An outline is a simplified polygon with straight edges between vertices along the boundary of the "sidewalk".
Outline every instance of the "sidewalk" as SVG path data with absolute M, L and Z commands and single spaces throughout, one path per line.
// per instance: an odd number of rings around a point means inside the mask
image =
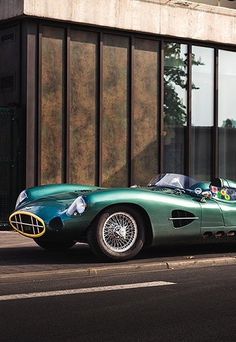
M 171 270 L 187 268 L 194 268 L 219 266 L 236 265 L 236 244 L 206 245 L 174 247 L 155 247 L 144 250 L 134 259 L 119 263 L 115 262 L 100 262 L 91 252 L 87 245 L 83 244 L 78 244 L 74 247 L 65 253 L 61 252 L 50 253 L 40 248 L 32 239 L 26 238 L 15 232 L 6 231 L 0 233 L 0 267 L 1 271 L 0 280 L 8 274 L 15 278 L 16 275 L 35 276 L 47 276 L 48 272 L 55 272 L 55 274 L 72 274 L 79 276 L 97 275 L 123 273 L 153 272 L 163 270 Z

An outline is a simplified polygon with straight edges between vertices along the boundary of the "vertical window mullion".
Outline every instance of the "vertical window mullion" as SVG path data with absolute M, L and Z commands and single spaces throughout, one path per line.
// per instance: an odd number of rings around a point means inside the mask
M 218 81 L 219 69 L 219 65 L 218 60 L 219 62 L 218 53 L 218 49 L 215 49 L 214 52 L 214 117 L 213 138 L 213 142 L 212 146 L 213 150 L 213 176 L 218 178 L 219 174 L 219 144 L 218 123 Z
M 164 126 L 164 44 L 163 40 L 161 40 L 160 49 L 160 85 L 159 89 L 160 89 L 159 93 L 160 99 L 159 121 L 159 169 L 159 173 L 163 173 L 163 148 L 164 140 L 163 142 Z
M 130 71 L 129 69 L 129 100 L 128 98 L 129 104 L 129 130 L 128 128 L 129 136 L 129 141 L 128 145 L 129 155 L 128 161 L 129 173 L 129 185 L 133 185 L 134 174 L 133 165 L 134 145 L 134 136 L 133 131 L 134 117 L 133 119 L 134 113 L 134 38 L 132 34 L 130 41 L 129 64 Z
M 98 185 L 101 186 L 102 184 L 102 133 L 102 128 L 103 108 L 103 33 L 100 33 L 99 50 L 98 59 L 99 59 L 98 63 L 99 63 L 98 71 L 99 69 L 98 84 L 98 96 L 99 100 L 98 113 L 98 164 Z
M 37 182 L 36 186 L 41 184 L 41 133 L 40 135 L 41 129 L 41 110 L 42 104 L 41 106 L 42 96 L 42 27 L 40 24 L 38 27 L 38 61 L 37 59 L 38 67 L 38 77 L 37 81 L 38 85 L 38 107 L 37 134 L 37 169 L 36 176 Z
M 65 29 L 64 36 L 65 34 L 64 43 L 64 75 L 63 77 L 65 86 L 64 89 L 64 94 L 63 95 L 65 104 L 64 107 L 64 113 L 62 121 L 62 139 L 63 143 L 62 146 L 63 150 L 62 157 L 63 158 L 62 163 L 63 172 L 62 173 L 62 179 L 64 182 L 68 182 L 69 169 L 69 124 L 70 102 L 69 92 L 70 76 L 70 38 L 68 30 L 69 29 Z
M 192 115 L 192 46 L 188 44 L 187 63 L 187 128 L 186 145 L 185 156 L 186 154 L 185 165 L 185 172 L 188 176 L 190 174 L 191 166 L 191 146 L 192 142 L 191 135 Z
M 70 124 L 71 104 L 71 72 L 70 67 L 71 63 L 70 52 L 70 29 L 68 28 L 66 32 L 66 84 L 66 92 L 65 96 L 66 100 L 66 150 L 65 148 L 66 156 L 65 154 L 66 168 L 65 181 L 69 183 L 70 167 Z

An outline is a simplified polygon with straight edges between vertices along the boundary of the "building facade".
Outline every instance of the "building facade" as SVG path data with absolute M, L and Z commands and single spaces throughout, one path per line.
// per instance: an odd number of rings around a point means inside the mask
M 199 179 L 209 180 L 213 175 L 236 179 L 236 14 L 234 1 L 221 1 L 222 8 L 218 0 L 208 5 L 199 1 L 165 0 L 42 0 L 38 1 L 22 0 L 0 1 L 0 196 L 1 220 L 8 215 L 19 191 L 26 187 L 42 184 L 67 182 L 96 184 L 104 186 L 128 186 L 132 184 L 146 184 L 153 175 L 162 172 L 184 173 Z

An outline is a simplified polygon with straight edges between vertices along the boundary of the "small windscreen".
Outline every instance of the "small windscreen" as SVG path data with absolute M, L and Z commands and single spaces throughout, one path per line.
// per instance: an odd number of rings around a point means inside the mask
M 188 189 L 192 186 L 197 183 L 197 181 L 187 176 L 179 174 L 167 173 L 165 174 L 160 174 L 155 177 L 149 182 L 148 186 L 153 186 L 162 187 L 169 186 L 167 187 L 179 188 Z

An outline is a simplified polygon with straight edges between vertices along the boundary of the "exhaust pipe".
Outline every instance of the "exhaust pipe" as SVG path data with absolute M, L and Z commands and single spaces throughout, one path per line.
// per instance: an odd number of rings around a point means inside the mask
M 235 237 L 236 235 L 236 231 L 230 231 L 227 233 L 227 237 Z
M 217 238 L 221 238 L 225 237 L 225 232 L 223 231 L 219 231 L 215 233 L 215 237 Z

